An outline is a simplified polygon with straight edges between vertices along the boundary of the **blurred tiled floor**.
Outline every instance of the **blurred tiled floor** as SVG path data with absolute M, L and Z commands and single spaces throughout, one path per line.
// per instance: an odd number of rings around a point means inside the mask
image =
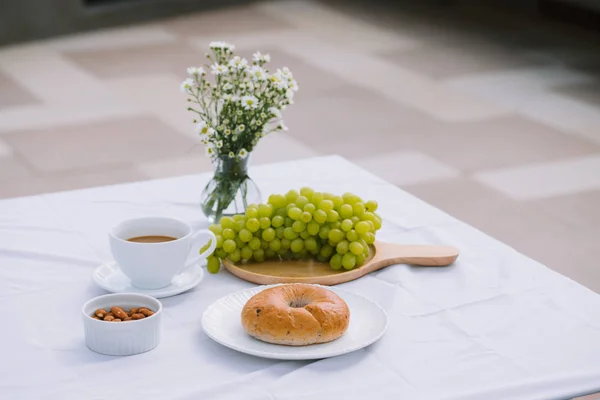
M 274 63 L 291 67 L 301 87 L 294 106 L 287 111 L 288 133 L 266 138 L 258 147 L 253 160 L 256 164 L 338 153 L 600 293 L 600 185 L 600 47 L 595 39 L 569 29 L 469 10 L 444 9 L 433 12 L 376 6 L 375 2 L 353 3 L 332 0 L 325 2 L 294 1 L 257 4 L 187 16 L 175 19 L 78 35 L 0 49 L 0 198 L 206 171 L 211 168 L 194 135 L 184 97 L 177 89 L 187 66 L 200 63 L 210 40 L 230 40 L 246 55 L 258 49 L 272 53 Z

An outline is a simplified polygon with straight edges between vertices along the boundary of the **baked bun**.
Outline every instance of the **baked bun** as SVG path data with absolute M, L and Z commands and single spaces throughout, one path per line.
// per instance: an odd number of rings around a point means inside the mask
M 328 342 L 336 339 L 343 335 L 349 324 L 350 313 L 347 305 L 344 300 L 331 291 L 319 286 L 304 284 L 290 284 L 277 286 L 264 290 L 250 298 L 242 310 L 242 324 L 247 333 L 255 338 L 265 342 L 284 345 L 299 346 Z

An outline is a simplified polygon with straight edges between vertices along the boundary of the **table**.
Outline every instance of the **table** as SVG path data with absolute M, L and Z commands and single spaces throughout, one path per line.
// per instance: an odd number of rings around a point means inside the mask
M 105 293 L 91 282 L 91 273 L 101 262 L 110 260 L 106 231 L 121 219 L 151 215 L 166 215 L 180 218 L 199 228 L 207 225 L 198 205 L 199 194 L 210 175 L 195 175 L 0 201 L 0 399 L 9 399 L 245 399 L 458 399 L 559 399 L 600 391 L 600 296 L 339 157 L 333 156 L 255 167 L 250 172 L 265 196 L 307 185 L 319 190 L 341 193 L 347 191 L 378 200 L 385 225 L 378 234 L 380 240 L 419 244 L 449 244 L 461 249 L 459 260 L 449 268 L 415 268 L 397 264 L 341 287 L 371 297 L 389 312 L 389 331 L 379 342 L 365 349 L 344 356 L 312 362 L 279 362 L 241 354 L 215 343 L 201 332 L 201 315 L 208 305 L 226 294 L 253 286 L 224 272 L 208 276 L 195 290 L 164 300 L 164 330 L 161 345 L 149 353 L 128 357 L 110 357 L 93 353 L 84 346 L 80 309 L 85 300 Z

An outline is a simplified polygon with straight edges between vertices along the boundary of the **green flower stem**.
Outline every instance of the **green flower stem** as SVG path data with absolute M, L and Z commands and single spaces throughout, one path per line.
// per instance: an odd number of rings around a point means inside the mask
M 216 170 L 212 179 L 207 185 L 204 190 L 209 192 L 207 197 L 202 206 L 205 215 L 215 215 L 215 221 L 217 221 L 222 217 L 223 213 L 235 199 L 238 191 L 242 190 L 242 201 L 245 209 L 247 206 L 247 181 L 249 177 L 247 173 L 248 159 L 235 159 L 217 159 L 216 164 Z

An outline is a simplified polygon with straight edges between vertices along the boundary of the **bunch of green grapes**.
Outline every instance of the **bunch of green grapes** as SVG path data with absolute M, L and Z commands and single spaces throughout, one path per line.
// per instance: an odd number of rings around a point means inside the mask
M 232 262 L 249 261 L 261 262 L 267 259 L 289 259 L 314 258 L 322 262 L 327 262 L 335 270 L 342 268 L 350 270 L 363 264 L 369 255 L 369 247 L 375 240 L 375 232 L 381 228 L 382 220 L 376 212 L 378 204 L 372 200 L 365 202 L 358 196 L 349 192 L 339 196 L 328 193 L 317 192 L 304 186 L 300 191 L 291 190 L 284 195 L 280 194 L 271 195 L 266 204 L 251 205 L 247 208 L 246 213 L 222 218 L 218 224 L 211 225 L 209 229 L 217 236 L 216 251 L 208 259 L 208 270 L 213 273 L 219 272 L 220 260 L 227 258 Z

